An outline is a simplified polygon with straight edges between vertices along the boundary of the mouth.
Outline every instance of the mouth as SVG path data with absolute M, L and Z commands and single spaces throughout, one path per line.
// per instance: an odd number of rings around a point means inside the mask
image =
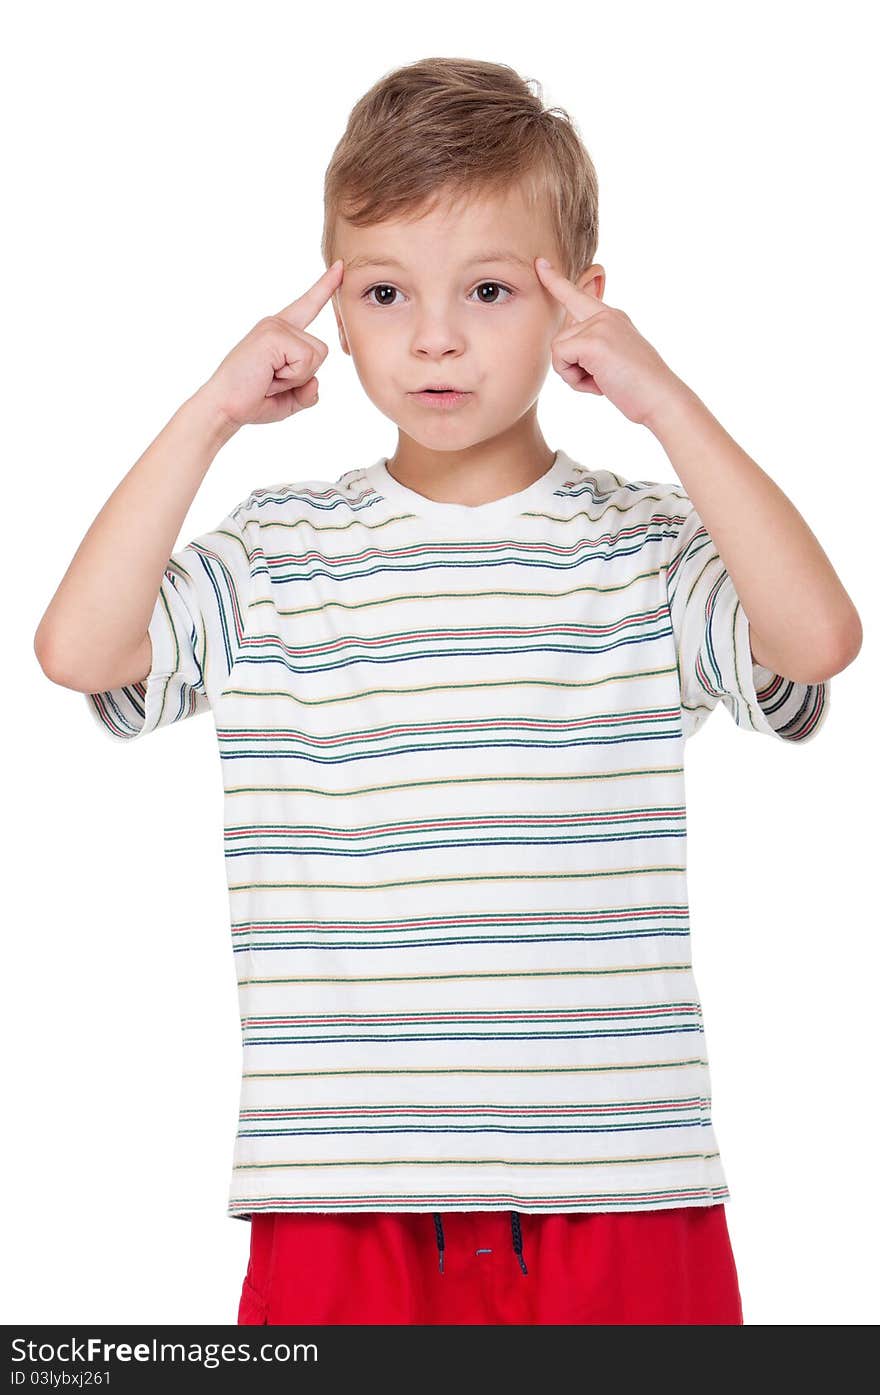
M 418 401 L 429 407 L 455 407 L 468 400 L 472 394 L 469 390 L 463 390 L 447 385 L 434 385 L 408 394 Z

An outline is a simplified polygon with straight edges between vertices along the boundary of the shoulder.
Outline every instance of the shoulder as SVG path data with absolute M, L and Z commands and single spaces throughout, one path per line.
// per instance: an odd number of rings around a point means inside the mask
M 333 481 L 312 477 L 257 487 L 231 511 L 231 516 L 242 529 L 258 529 L 270 524 L 290 525 L 300 523 L 334 527 L 345 514 L 361 512 L 375 495 L 365 477 L 365 468 L 359 467 L 345 471 Z
M 673 526 L 680 525 L 691 506 L 684 488 L 676 481 L 631 478 L 617 471 L 599 467 L 586 467 L 573 461 L 565 489 L 573 496 L 589 504 L 593 518 L 603 517 L 608 522 L 614 521 L 616 527 L 645 526 L 655 521 Z

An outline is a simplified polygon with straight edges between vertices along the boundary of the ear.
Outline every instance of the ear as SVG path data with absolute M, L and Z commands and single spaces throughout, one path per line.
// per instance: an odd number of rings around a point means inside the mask
M 338 307 L 336 293 L 331 298 L 331 302 L 337 326 L 337 330 L 342 351 L 350 356 L 351 353 L 343 321 Z
M 601 300 L 604 296 L 606 274 L 604 268 L 599 264 L 593 264 L 576 279 L 575 284 Z M 562 331 L 573 328 L 576 322 L 569 312 L 565 310 Z
M 604 268 L 599 264 L 594 264 L 582 275 L 577 284 L 599 299 L 604 299 L 606 276 Z

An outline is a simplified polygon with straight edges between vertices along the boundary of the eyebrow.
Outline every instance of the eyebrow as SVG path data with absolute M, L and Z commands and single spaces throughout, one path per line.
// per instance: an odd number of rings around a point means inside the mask
M 480 253 L 468 259 L 463 265 L 468 266 L 485 262 L 498 262 L 502 261 L 518 265 L 531 271 L 533 267 L 531 262 L 512 251 L 504 250 L 495 250 Z M 366 267 L 381 267 L 385 266 L 396 267 L 402 270 L 406 269 L 403 263 L 392 257 L 374 256 L 370 257 L 358 256 L 345 263 L 347 270 L 354 270 Z

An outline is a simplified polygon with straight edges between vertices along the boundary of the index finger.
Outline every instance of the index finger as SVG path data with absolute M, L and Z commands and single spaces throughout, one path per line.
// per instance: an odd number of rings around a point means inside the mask
M 582 321 L 590 318 L 604 308 L 604 302 L 587 291 L 574 285 L 570 280 L 555 269 L 551 264 L 543 265 L 540 259 L 536 259 L 536 271 L 541 282 L 568 311 L 576 321 Z
M 342 281 L 344 262 L 342 258 L 338 258 L 303 295 L 278 312 L 278 316 L 294 327 L 302 329 L 312 321 L 332 296 Z

